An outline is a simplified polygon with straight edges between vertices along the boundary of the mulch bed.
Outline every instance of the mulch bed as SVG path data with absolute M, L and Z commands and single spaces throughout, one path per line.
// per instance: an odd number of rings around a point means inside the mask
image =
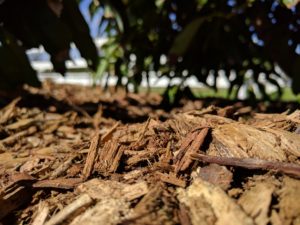
M 36 225 L 75 224 L 242 224 L 300 224 L 300 112 L 297 104 L 281 103 L 272 104 L 217 100 L 184 100 L 177 107 L 167 111 L 161 105 L 162 98 L 155 94 L 127 94 L 121 91 L 114 93 L 103 93 L 101 89 L 67 85 L 57 85 L 46 82 L 42 89 L 27 87 L 25 92 L 0 109 L 0 224 L 32 224 Z M 265 113 L 271 111 L 278 113 Z

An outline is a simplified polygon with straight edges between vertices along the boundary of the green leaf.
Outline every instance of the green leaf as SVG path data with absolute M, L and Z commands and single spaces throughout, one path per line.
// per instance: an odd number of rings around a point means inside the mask
M 165 2 L 165 0 L 156 0 L 155 3 L 156 7 L 160 9 L 162 8 Z
M 115 53 L 118 49 L 118 44 L 111 44 L 109 45 L 105 44 L 106 48 L 106 53 L 104 58 L 100 59 L 100 63 L 98 67 L 95 75 L 95 79 L 101 79 L 106 71 L 108 70 L 109 65 L 111 62 Z
M 98 79 L 100 80 L 103 76 L 109 65 L 109 63 L 108 59 L 104 58 L 102 59 L 101 59 L 100 63 L 97 69 L 95 76 L 95 80 Z
M 176 37 L 174 42 L 170 50 L 170 54 L 178 56 L 182 56 L 185 54 L 194 38 L 199 28 L 204 21 L 204 19 L 202 18 L 198 18 L 194 20 L 189 24 L 188 24 L 182 32 Z
M 197 0 L 198 4 L 202 7 L 209 1 L 207 0 Z
M 282 2 L 285 6 L 286 4 L 286 7 L 290 8 L 294 6 L 299 2 L 300 2 L 299 0 L 282 0 Z
M 105 5 L 104 10 L 104 17 L 108 19 L 114 18 L 117 24 L 119 30 L 122 34 L 124 31 L 124 22 L 121 15 L 119 10 L 117 8 L 115 4 L 116 2 L 110 0 L 106 0 L 105 2 L 104 0 Z M 118 5 L 119 7 L 119 4 Z

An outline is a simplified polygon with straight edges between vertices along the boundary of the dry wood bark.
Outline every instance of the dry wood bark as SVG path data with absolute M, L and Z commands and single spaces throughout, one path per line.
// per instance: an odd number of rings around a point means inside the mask
M 281 223 L 285 225 L 294 224 L 299 224 L 300 220 L 300 203 L 299 205 L 300 193 L 299 191 L 300 187 L 300 180 L 298 180 L 288 177 L 284 177 L 283 181 L 283 185 L 281 189 L 278 191 L 279 197 L 279 205 L 278 203 L 279 211 L 279 216 Z
M 115 132 L 117 128 L 120 124 L 118 121 L 116 124 L 115 122 L 115 125 L 109 130 L 107 132 L 104 136 L 103 134 L 102 141 L 104 142 L 108 141 L 112 136 L 113 132 Z
M 44 225 L 49 214 L 49 207 L 47 203 L 43 202 L 42 201 L 39 205 L 38 210 L 36 214 L 36 215 L 33 220 L 32 225 Z
M 208 151 L 209 155 L 228 157 L 251 158 L 256 158 L 268 160 L 285 161 L 287 160 L 289 155 L 299 157 L 300 151 L 298 146 L 300 146 L 300 140 L 298 135 L 287 131 L 264 128 L 258 128 L 244 124 L 234 123 L 221 125 L 214 128 L 212 132 L 213 140 Z
M 189 214 L 187 207 L 183 204 L 179 204 L 179 210 L 178 215 L 180 222 L 180 224 L 185 225 L 192 225 L 191 220 L 190 222 L 190 218 L 188 214 Z
M 178 173 L 179 171 L 183 171 L 187 169 L 191 165 L 192 161 L 190 158 L 190 156 L 191 154 L 199 152 L 200 148 L 203 143 L 206 136 L 208 132 L 209 128 L 204 128 L 199 131 L 200 132 L 194 132 L 196 133 L 191 135 L 189 140 L 183 142 L 183 145 L 179 151 L 179 152 L 175 160 L 176 163 L 175 168 L 175 172 Z
M 227 167 L 216 165 L 218 164 L 210 164 L 210 165 L 200 168 L 200 170 L 198 174 L 197 174 L 201 179 L 213 184 L 221 187 L 222 189 L 227 190 L 230 186 L 230 184 L 233 180 L 233 173 L 226 168 Z
M 275 185 L 270 182 L 266 181 L 267 182 L 260 182 L 256 184 L 248 190 L 245 191 L 239 199 L 238 202 L 242 207 L 246 213 L 252 217 L 257 225 L 265 225 L 269 223 L 270 222 L 269 217 L 269 211 L 272 198 L 272 195 L 275 189 Z
M 97 156 L 99 149 L 99 148 L 101 137 L 98 131 L 97 130 L 93 137 L 90 146 L 89 151 L 87 156 L 85 165 L 83 171 L 82 175 L 84 180 L 86 180 L 91 174 L 93 172 L 95 160 Z
M 93 207 L 85 211 L 83 214 L 76 217 L 71 224 L 117 224 L 134 216 L 132 209 L 130 211 L 129 202 L 141 197 L 149 192 L 146 182 L 140 182 L 130 185 L 114 181 L 103 181 L 99 179 L 94 179 L 79 185 L 76 192 L 82 193 L 86 193 L 92 198 L 99 202 Z
M 123 154 L 123 149 L 117 142 L 113 141 L 109 141 L 104 144 L 103 148 L 99 151 L 97 161 L 95 165 L 95 171 L 97 171 L 105 175 L 108 175 L 108 173 L 112 173 L 116 171 L 119 165 L 119 163 Z
M 299 207 L 298 200 L 300 143 L 299 138 L 300 110 L 278 114 L 254 113 L 254 110 L 261 111 L 266 105 L 248 106 L 241 102 L 219 107 L 210 102 L 208 108 L 202 108 L 207 102 L 200 100 L 193 102 L 183 102 L 184 106 L 168 113 L 158 108 L 161 99 L 142 97 L 138 95 L 106 95 L 94 89 L 66 86 L 59 87 L 48 84 L 42 90 L 36 89 L 32 90 L 30 97 L 34 98 L 37 93 L 45 98 L 39 106 L 18 107 L 18 98 L 0 111 L 0 214 L 3 218 L 0 223 L 5 224 L 13 218 L 20 224 L 31 223 L 38 225 L 47 222 L 69 224 L 224 224 L 297 224 L 299 220 Z M 73 202 L 81 195 L 88 195 L 90 200 L 85 204 Z M 241 170 L 234 167 L 242 167 L 255 170 Z M 22 105 L 27 104 L 22 100 Z
M 118 199 L 111 198 L 111 199 L 108 198 L 104 200 L 99 202 L 95 205 L 95 206 L 88 209 L 82 214 L 74 218 L 74 220 L 69 224 L 72 225 L 83 225 L 81 224 L 87 225 L 104 224 L 109 225 L 122 224 L 122 223 L 127 217 L 131 216 L 131 212 L 129 208 L 129 204 L 127 202 L 121 201 Z
M 78 185 L 83 182 L 82 178 L 58 178 L 56 179 L 36 181 L 32 186 L 35 188 L 45 188 L 62 189 L 72 189 Z
M 176 174 L 167 174 L 159 172 L 155 173 L 157 174 L 160 180 L 167 183 L 172 184 L 176 186 L 183 187 L 183 188 L 186 187 L 186 181 L 177 177 L 176 178 Z
M 5 146 L 15 144 L 13 143 L 17 142 L 17 140 L 22 138 L 26 136 L 34 134 L 36 131 L 37 133 L 37 128 L 34 126 L 32 126 L 27 129 L 28 130 L 21 131 L 4 139 L 3 138 L 0 142 L 0 145 Z
M 94 199 L 100 200 L 110 198 L 121 199 L 129 201 L 131 201 L 144 195 L 148 193 L 149 191 L 147 183 L 143 181 L 135 183 L 136 184 L 125 184 L 120 182 L 112 181 L 108 181 L 110 180 L 105 181 L 98 179 L 93 179 L 83 183 L 77 187 L 76 191 L 82 193 L 87 193 L 91 197 Z
M 26 203 L 30 201 L 32 195 L 30 190 L 28 187 L 22 186 L 16 184 L 16 185 L 11 186 L 0 192 L 0 220 L 10 213 Z
M 12 174 L 11 178 L 10 176 L 10 181 L 7 185 L 0 189 L 0 220 L 14 210 L 26 203 L 30 201 L 32 195 L 32 191 L 30 190 L 30 186 L 35 180 L 33 177 L 27 174 L 23 173 L 18 173 L 16 174 Z
M 47 225 L 55 225 L 60 224 L 65 220 L 73 213 L 77 211 L 79 209 L 88 205 L 92 204 L 93 200 L 86 194 L 82 194 L 82 195 L 78 197 L 75 201 L 70 204 L 53 216 L 44 224 Z
M 229 225 L 234 224 L 239 225 L 251 225 L 255 224 L 251 217 L 250 217 L 239 207 L 235 201 L 228 196 L 222 189 L 200 179 L 196 179 L 186 190 L 182 189 L 178 189 L 178 198 L 180 203 L 185 205 L 188 209 L 192 224 L 204 224 Z
M 16 106 L 17 104 L 21 99 L 21 97 L 19 97 L 15 99 L 9 104 L 2 109 L 1 108 L 0 115 L 0 124 L 2 124 L 7 123 L 7 122 L 10 118 L 14 116 L 14 111 L 16 110 Z

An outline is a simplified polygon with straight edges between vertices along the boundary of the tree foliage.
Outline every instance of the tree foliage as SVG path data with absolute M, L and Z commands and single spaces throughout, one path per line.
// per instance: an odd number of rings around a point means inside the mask
M 165 76 L 170 78 L 179 77 L 183 80 L 181 88 L 184 88 L 184 81 L 187 77 L 194 76 L 201 82 L 216 89 L 216 83 L 209 85 L 206 78 L 212 73 L 216 79 L 219 70 L 223 70 L 230 81 L 229 94 L 235 89 L 248 82 L 250 91 L 255 87 L 259 89 L 262 96 L 267 97 L 263 83 L 259 78 L 263 73 L 267 82 L 276 86 L 280 95 L 281 90 L 278 79 L 283 77 L 279 68 L 294 79 L 292 87 L 295 93 L 300 93 L 300 52 L 296 53 L 296 49 L 300 51 L 300 4 L 291 1 L 251 0 L 246 1 L 236 0 L 192 0 L 188 1 L 178 0 L 125 0 L 121 1 L 113 0 L 106 0 L 98 2 L 108 13 L 103 22 L 108 22 L 107 32 L 112 34 L 104 48 L 105 53 L 101 60 L 99 75 L 106 71 L 112 71 L 110 67 L 114 67 L 114 72 L 120 77 L 128 77 L 128 83 L 132 84 L 137 88 L 141 81 L 141 73 L 148 78 L 150 71 L 156 71 L 159 76 Z M 166 56 L 167 61 L 163 60 Z
M 42 45 L 50 55 L 54 70 L 63 74 L 66 72 L 65 62 L 69 57 L 69 51 L 71 42 L 75 43 L 81 54 L 87 61 L 89 67 L 94 70 L 97 68 L 99 59 L 97 50 L 90 35 L 88 26 L 81 14 L 78 8 L 78 4 L 76 0 L 17 0 L 5 0 L 0 2 L 0 52 L 1 56 L 0 69 L 0 88 L 8 88 L 26 83 L 33 85 L 39 85 L 35 71 L 31 69 L 29 62 L 26 58 L 24 50 Z
M 63 74 L 66 70 L 64 61 L 69 58 L 68 53 L 71 41 L 75 43 L 81 54 L 87 61 L 90 68 L 97 71 L 97 76 L 101 77 L 105 72 L 116 75 L 118 79 L 117 85 L 124 85 L 123 78 L 127 78 L 126 85 L 132 84 L 136 91 L 144 76 L 147 80 L 154 70 L 158 77 L 181 78 L 181 84 L 174 89 L 170 84 L 165 94 L 179 90 L 186 90 L 185 81 L 188 77 L 194 76 L 201 82 L 216 90 L 216 82 L 219 71 L 223 71 L 230 82 L 229 94 L 236 93 L 242 85 L 246 85 L 250 93 L 256 88 L 262 97 L 267 97 L 264 84 L 271 83 L 277 87 L 279 95 L 281 91 L 280 80 L 284 79 L 282 71 L 293 79 L 292 88 L 295 93 L 300 93 L 300 29 L 300 2 L 288 0 L 174 0 L 91 0 L 89 7 L 91 15 L 101 9 L 105 12 L 100 26 L 105 27 L 105 34 L 109 41 L 103 46 L 99 64 L 97 50 L 89 33 L 88 27 L 79 11 L 77 4 L 84 0 L 5 0 L 0 2 L 0 39 L 1 43 L 0 52 L 11 64 L 14 59 L 20 59 L 16 68 L 10 66 L 11 72 L 4 63 L 0 64 L 0 83 L 4 83 L 14 69 L 16 79 L 12 79 L 11 84 L 26 82 L 37 84 L 35 73 L 30 67 L 23 50 L 33 47 L 38 47 L 41 43 L 50 55 L 55 70 Z M 215 82 L 209 83 L 207 78 L 213 75 Z

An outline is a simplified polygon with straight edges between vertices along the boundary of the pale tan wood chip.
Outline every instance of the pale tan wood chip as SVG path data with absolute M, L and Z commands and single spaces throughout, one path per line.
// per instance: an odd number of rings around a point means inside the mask
M 83 194 L 80 196 L 74 201 L 70 204 L 68 205 L 52 217 L 51 216 L 50 220 L 45 223 L 45 225 L 55 225 L 60 224 L 65 220 L 73 213 L 79 209 L 86 206 L 90 205 L 93 201 L 91 197 L 87 194 Z

